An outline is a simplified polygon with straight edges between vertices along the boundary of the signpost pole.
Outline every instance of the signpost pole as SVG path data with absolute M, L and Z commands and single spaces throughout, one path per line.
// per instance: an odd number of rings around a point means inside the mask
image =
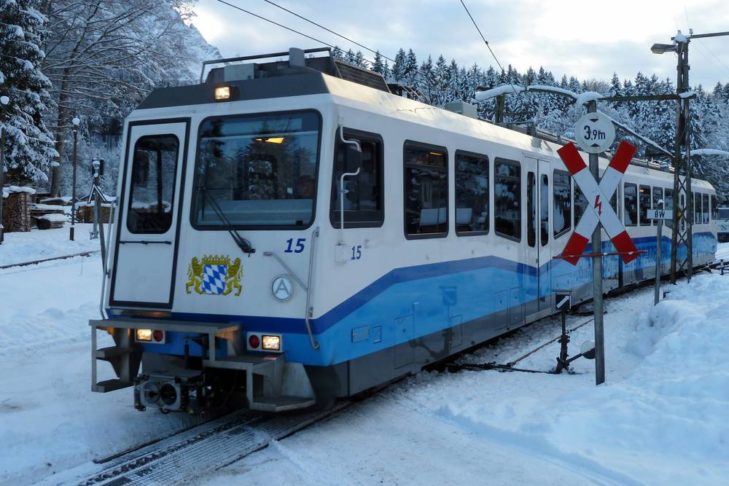
M 596 385 L 602 384 L 605 380 L 604 334 L 603 317 L 603 297 L 602 274 L 602 252 L 601 229 L 600 225 L 597 225 L 592 235 L 593 269 L 593 297 L 594 319 L 595 349 L 595 355 Z M 599 182 L 599 171 L 598 154 L 589 153 L 589 164 L 590 170 L 595 180 Z M 597 109 L 596 101 L 590 101 L 587 106 L 588 113 L 595 113 Z
M 655 286 L 654 301 L 654 305 L 658 304 L 660 297 L 661 264 L 661 249 L 662 229 L 663 221 L 661 218 L 657 223 L 657 236 L 656 259 L 656 267 Z
M 663 218 L 656 220 L 657 229 L 656 252 L 656 267 L 654 299 L 654 305 L 658 305 L 660 298 L 660 291 L 661 269 L 662 265 L 661 264 L 662 255 L 661 257 L 661 248 L 662 232 Z M 662 210 L 662 202 L 658 204 Z

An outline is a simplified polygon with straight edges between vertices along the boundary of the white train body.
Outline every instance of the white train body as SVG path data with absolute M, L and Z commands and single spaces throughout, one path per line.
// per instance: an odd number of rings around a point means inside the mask
M 214 402 L 213 379 L 234 369 L 247 377 L 227 387 L 243 389 L 249 408 L 278 411 L 312 405 L 314 398 L 352 396 L 554 312 L 554 289 L 573 289 L 576 302 L 591 297 L 590 259 L 584 259 L 575 267 L 558 258 L 576 223 L 574 194 L 555 144 L 304 67 L 276 63 L 286 74 L 250 79 L 224 79 L 231 73 L 221 70 L 210 83 L 157 91 L 126 119 L 119 187 L 119 207 L 111 238 L 104 298 L 107 319 L 92 322 L 92 330 L 105 329 L 115 337 L 114 347 L 94 351 L 96 358 L 112 362 L 118 377 L 98 383 L 94 366 L 94 389 L 102 392 L 135 384 L 137 406 L 195 410 Z M 605 291 L 654 277 L 656 227 L 646 219 L 626 228 L 644 254 L 626 266 L 613 256 L 604 258 Z M 628 224 L 632 214 L 632 187 L 650 190 L 649 209 L 672 188 L 672 174 L 630 165 L 618 190 L 618 215 Z M 717 243 L 709 202 L 694 226 L 694 265 L 711 261 Z M 694 181 L 693 191 L 711 202 L 715 191 L 706 182 Z M 668 271 L 671 230 L 664 227 L 662 271 Z M 215 87 L 230 87 L 231 100 L 213 101 Z M 308 182 L 316 194 L 297 195 L 299 181 Z M 357 175 L 344 175 L 345 194 L 340 192 L 342 169 L 338 163 Z M 360 143 L 360 155 L 346 149 L 354 139 Z M 614 251 L 606 236 L 603 251 Z

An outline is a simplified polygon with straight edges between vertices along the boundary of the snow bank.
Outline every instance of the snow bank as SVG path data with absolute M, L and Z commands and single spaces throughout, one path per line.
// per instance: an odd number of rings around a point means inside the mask
M 689 284 L 671 287 L 669 298 L 650 310 L 635 314 L 621 325 L 622 329 L 608 329 L 608 346 L 617 340 L 620 344 L 616 348 L 607 347 L 608 382 L 600 387 L 581 387 L 547 400 L 543 390 L 535 390 L 534 402 L 526 403 L 523 399 L 491 409 L 472 403 L 468 405 L 446 405 L 441 414 L 453 421 L 465 421 L 476 429 L 486 430 L 495 427 L 511 441 L 519 441 L 540 452 L 576 464 L 604 477 L 606 471 L 620 471 L 621 476 L 607 476 L 621 483 L 683 483 L 726 484 L 729 474 L 729 356 L 729 313 L 725 305 L 729 300 L 729 276 L 699 275 Z M 610 367 L 617 365 L 612 360 L 637 363 L 622 379 L 616 381 Z M 608 313 L 605 324 L 615 324 Z

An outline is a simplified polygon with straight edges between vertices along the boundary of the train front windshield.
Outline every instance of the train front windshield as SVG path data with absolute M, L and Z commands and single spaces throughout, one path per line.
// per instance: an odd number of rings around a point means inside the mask
M 192 222 L 195 227 L 212 229 L 225 227 L 271 229 L 308 226 L 313 222 L 321 122 L 318 113 L 312 111 L 238 116 L 215 117 L 204 120 L 200 127 L 196 160 L 194 205 Z

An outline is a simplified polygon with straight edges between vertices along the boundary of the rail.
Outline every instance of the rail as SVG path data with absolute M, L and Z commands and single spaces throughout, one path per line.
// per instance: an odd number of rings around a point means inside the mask
M 67 259 L 78 257 L 87 257 L 100 252 L 100 250 L 88 250 L 90 251 L 81 252 L 72 254 L 46 258 L 17 263 L 2 265 L 0 266 L 0 270 L 5 270 L 5 269 L 35 265 L 46 262 Z

